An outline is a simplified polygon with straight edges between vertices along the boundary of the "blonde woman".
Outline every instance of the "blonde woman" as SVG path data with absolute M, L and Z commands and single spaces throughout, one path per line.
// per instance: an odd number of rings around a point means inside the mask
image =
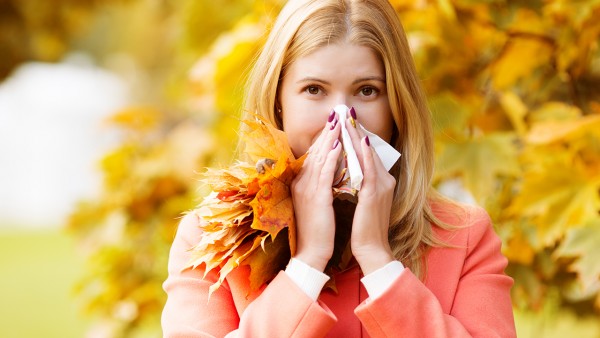
M 503 273 L 508 261 L 500 253 L 500 241 L 494 232 L 487 213 L 479 208 L 462 206 L 439 197 L 431 187 L 433 168 L 432 128 L 429 114 L 402 27 L 391 5 L 386 0 L 292 0 L 282 10 L 254 67 L 249 80 L 245 112 L 256 112 L 285 132 L 294 156 L 308 155 L 292 186 L 297 232 L 297 251 L 286 268 L 258 292 L 250 292 L 246 273 L 232 273 L 208 301 L 208 289 L 216 277 L 212 273 L 203 278 L 203 269 L 185 269 L 190 257 L 189 250 L 201 239 L 200 218 L 190 214 L 183 219 L 171 249 L 168 278 L 164 285 L 168 297 L 162 320 L 165 337 L 323 337 L 514 337 L 515 331 L 510 295 L 513 280 Z M 364 175 L 356 204 L 335 199 L 331 189 L 338 159 L 342 152 L 340 141 L 342 125 L 348 132 Z M 352 262 L 347 269 L 335 275 L 337 293 L 323 287 L 329 278 L 323 272 L 332 256 L 337 235 L 349 237 Z M 403 155 L 388 173 L 368 137 L 357 123 L 390 144 Z M 332 110 L 338 103 L 352 108 L 346 120 Z

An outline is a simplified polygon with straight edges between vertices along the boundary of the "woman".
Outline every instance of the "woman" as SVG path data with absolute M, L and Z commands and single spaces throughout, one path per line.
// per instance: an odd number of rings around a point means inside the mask
M 200 219 L 190 214 L 183 219 L 171 250 L 168 278 L 164 285 L 168 298 L 163 314 L 163 328 L 165 337 L 243 336 L 254 337 L 410 337 L 515 336 L 510 294 L 512 279 L 504 274 L 507 261 L 500 253 L 500 241 L 493 231 L 488 215 L 480 208 L 462 206 L 443 199 L 432 190 L 433 146 L 431 121 L 402 27 L 391 5 L 383 0 L 292 0 L 282 10 L 249 79 L 245 111 L 257 113 L 285 132 L 294 155 L 298 157 L 308 152 L 302 168 L 291 186 L 297 226 L 297 250 L 286 269 L 259 291 L 251 292 L 248 286 L 248 272 L 241 268 L 232 273 L 208 301 L 208 289 L 217 277 L 211 272 L 205 278 L 203 269 L 184 269 L 189 260 L 189 251 L 201 238 Z M 348 131 L 364 175 L 357 204 L 335 200 L 331 189 L 338 159 L 342 151 L 339 140 L 342 123 Z M 323 287 L 329 277 L 323 273 L 333 254 L 336 236 L 349 235 L 352 262 L 347 269 L 335 275 L 337 293 Z M 388 174 L 361 128 L 355 128 L 356 122 L 392 145 L 403 155 Z M 349 119 L 343 120 L 331 110 L 337 103 L 353 107 Z

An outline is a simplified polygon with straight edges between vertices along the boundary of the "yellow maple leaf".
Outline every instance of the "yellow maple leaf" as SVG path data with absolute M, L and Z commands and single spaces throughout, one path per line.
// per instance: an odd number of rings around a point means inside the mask
M 251 161 L 255 163 L 265 158 L 274 160 L 283 158 L 287 158 L 292 162 L 295 158 L 287 141 L 287 137 L 284 132 L 275 128 L 269 123 L 264 121 L 257 116 L 257 121 L 247 120 L 241 121 L 250 129 L 241 136 L 245 144 L 245 148 L 244 152 L 249 156 Z
M 551 47 L 544 41 L 531 39 L 515 38 L 508 43 L 502 54 L 495 63 L 491 65 L 491 70 L 493 77 L 493 83 L 497 89 L 503 89 L 508 88 L 519 80 L 530 75 L 532 70 L 547 65 L 550 59 L 552 51 Z
M 566 230 L 579 227 L 597 217 L 600 206 L 600 197 L 598 193 L 600 186 L 600 158 L 598 148 L 600 119 L 595 115 L 591 115 L 572 120 L 546 121 L 534 124 L 526 139 L 528 146 L 521 155 L 524 169 L 519 192 L 505 212 L 513 218 L 527 218 L 536 225 L 539 239 L 543 246 L 551 246 L 564 237 Z

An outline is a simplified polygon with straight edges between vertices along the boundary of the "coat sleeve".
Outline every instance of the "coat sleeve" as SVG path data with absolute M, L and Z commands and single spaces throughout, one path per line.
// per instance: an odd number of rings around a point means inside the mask
M 450 313 L 445 314 L 437 297 L 407 268 L 382 295 L 374 299 L 368 299 L 356 308 L 355 312 L 368 332 L 373 337 L 512 337 L 516 336 L 510 293 L 513 282 L 511 278 L 503 273 L 508 261 L 501 254 L 501 243 L 494 231 L 487 213 L 481 209 L 477 209 L 467 224 L 472 224 L 464 231 L 468 231 L 466 255 Z
M 203 278 L 203 269 L 184 269 L 190 260 L 190 250 L 200 239 L 202 235 L 197 215 L 189 214 L 181 221 L 170 252 L 168 268 L 168 277 L 163 286 L 168 297 L 162 315 L 163 336 L 175 338 L 210 337 L 315 337 L 324 336 L 336 322 L 335 317 L 325 305 L 313 301 L 282 271 L 244 311 L 240 319 L 228 280 L 208 298 L 208 289 L 219 278 L 213 271 Z

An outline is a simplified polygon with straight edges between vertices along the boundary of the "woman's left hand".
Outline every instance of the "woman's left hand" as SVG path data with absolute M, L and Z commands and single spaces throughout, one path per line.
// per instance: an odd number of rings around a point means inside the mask
M 361 267 L 362 271 L 366 275 L 382 267 L 395 259 L 389 244 L 388 234 L 393 195 L 396 182 L 395 178 L 387 171 L 378 155 L 370 145 L 367 137 L 357 123 L 356 128 L 346 119 L 346 126 L 359 160 L 363 173 L 363 179 L 362 186 L 358 194 L 358 202 L 354 216 L 351 235 L 351 249 L 353 255 Z

